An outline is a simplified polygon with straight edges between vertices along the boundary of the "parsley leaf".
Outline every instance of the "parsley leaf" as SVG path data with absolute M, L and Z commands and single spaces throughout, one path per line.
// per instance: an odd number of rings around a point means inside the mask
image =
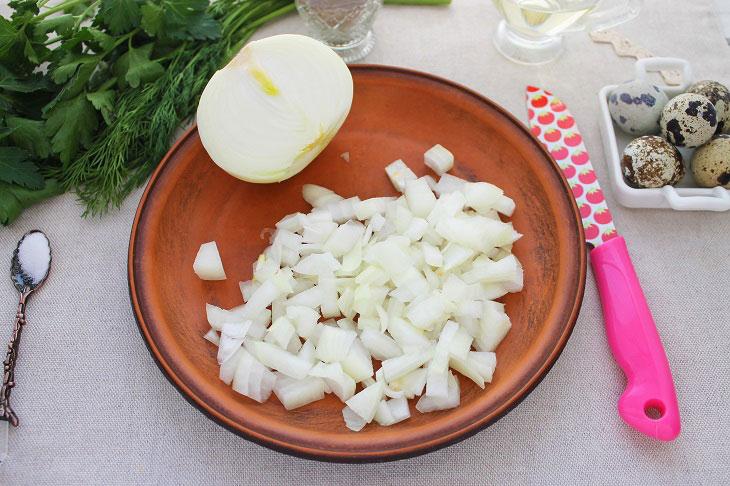
M 136 88 L 145 83 L 153 81 L 162 75 L 165 71 L 161 63 L 150 59 L 154 46 L 153 42 L 137 48 L 131 48 L 117 60 L 114 67 L 115 73 L 120 80 L 120 83 L 124 88 L 127 83 L 131 87 Z
M 45 199 L 62 193 L 63 191 L 56 179 L 47 179 L 44 184 L 40 189 L 34 190 L 27 189 L 15 184 L 11 184 L 0 181 L 0 224 L 7 225 L 13 222 L 20 214 L 25 209 Z
M 87 64 L 92 64 L 95 68 L 100 60 L 100 56 L 73 52 L 69 52 L 56 66 L 53 70 L 51 77 L 55 83 L 60 84 L 64 83 L 76 73 L 79 66 Z
M 205 11 L 209 5 L 208 0 L 161 0 L 157 2 L 149 0 L 141 8 L 143 29 L 151 36 L 176 40 L 188 40 L 217 39 L 222 35 L 218 23 Z
M 44 122 L 41 120 L 37 120 L 13 116 L 7 116 L 5 121 L 8 128 L 13 130 L 10 134 L 10 138 L 15 146 L 19 147 L 28 151 L 35 157 L 45 159 L 51 154 L 51 146 L 50 141 L 44 131 Z
M 65 35 L 70 33 L 75 22 L 74 18 L 70 13 L 58 16 L 45 18 L 35 24 L 34 30 L 34 34 L 39 36 L 47 34 L 49 32 L 55 31 L 58 35 Z
M 14 128 L 6 127 L 1 127 L 0 130 L 0 140 L 4 139 L 5 138 L 14 132 Z
M 101 21 L 106 25 L 112 34 L 117 35 L 127 32 L 139 26 L 141 18 L 140 6 L 141 2 L 137 0 L 101 0 L 101 4 L 96 19 Z
M 0 61 L 6 65 L 14 66 L 18 70 L 32 72 L 35 66 L 45 60 L 45 57 L 51 52 L 43 45 L 46 39 L 46 35 L 35 35 L 32 29 L 26 29 L 26 23 L 22 20 L 17 20 L 12 23 L 0 15 Z M 17 27 L 15 23 L 21 24 Z M 30 31 L 30 37 L 27 35 Z M 29 11 L 27 15 L 31 15 Z
M 40 12 L 37 4 L 37 0 L 11 0 L 7 5 L 14 10 L 12 17 L 14 19 L 22 17 L 29 13 L 32 15 L 36 15 Z
M 29 157 L 29 152 L 23 149 L 15 147 L 0 147 L 0 179 L 8 183 L 13 183 L 21 185 L 30 189 L 39 189 L 43 187 L 43 178 L 38 171 L 37 167 L 31 162 L 27 160 Z
M 5 89 L 9 91 L 26 93 L 46 89 L 48 84 L 41 74 L 35 73 L 21 78 L 8 70 L 4 66 L 0 65 L 0 89 Z
M 54 107 L 44 114 L 46 118 L 45 131 L 47 135 L 51 137 L 52 151 L 57 154 L 62 162 L 66 165 L 75 156 L 81 146 L 88 147 L 93 139 L 98 125 L 98 119 L 95 109 L 83 93 L 74 98 L 56 103 Z
M 87 98 L 96 109 L 100 111 L 107 125 L 111 125 L 114 120 L 114 115 L 113 111 L 114 107 L 114 102 L 116 98 L 116 92 L 109 89 L 86 94 Z

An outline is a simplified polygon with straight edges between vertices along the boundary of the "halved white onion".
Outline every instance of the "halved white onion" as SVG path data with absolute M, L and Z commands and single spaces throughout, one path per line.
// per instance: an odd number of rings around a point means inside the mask
M 305 167 L 324 149 L 340 128 L 349 112 L 353 94 L 353 85 L 350 71 L 339 56 L 319 41 L 302 35 L 282 34 L 248 43 L 227 65 L 212 76 L 201 96 L 197 112 L 198 131 L 203 145 L 213 161 L 231 175 L 250 182 L 268 183 L 281 181 L 295 175 Z

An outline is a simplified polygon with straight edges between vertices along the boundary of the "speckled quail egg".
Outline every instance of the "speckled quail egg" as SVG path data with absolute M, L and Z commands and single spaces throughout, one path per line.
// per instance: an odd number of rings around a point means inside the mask
M 611 116 L 619 128 L 624 132 L 635 135 L 643 135 L 659 133 L 659 119 L 663 109 L 668 101 L 667 95 L 656 86 L 643 79 L 638 79 L 633 81 L 626 82 L 619 85 L 614 89 L 609 97 L 608 104 Z
M 660 121 L 661 133 L 665 139 L 676 146 L 685 147 L 697 147 L 708 141 L 716 131 L 717 125 L 717 112 L 709 99 L 704 96 L 692 93 L 684 93 L 675 97 L 666 104 L 662 113 Z
M 668 185 L 674 185 L 684 177 L 685 171 L 682 156 L 674 146 L 659 136 L 650 135 L 638 138 L 630 142 L 624 150 L 621 162 L 622 172 L 629 185 L 640 188 L 656 188 Z
M 694 153 L 691 162 L 691 171 L 694 178 L 698 185 L 702 187 L 710 187 L 721 186 L 730 190 L 730 135 L 724 134 L 717 134 L 710 141 L 697 149 Z
M 719 82 L 708 80 L 695 82 L 687 91 L 687 93 L 694 93 L 707 97 L 714 106 L 717 112 L 718 124 L 716 133 L 730 133 L 730 90 L 725 86 Z

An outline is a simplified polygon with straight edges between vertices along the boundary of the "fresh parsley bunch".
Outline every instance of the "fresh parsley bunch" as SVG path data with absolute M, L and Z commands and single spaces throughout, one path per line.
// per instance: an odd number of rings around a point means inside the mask
M 0 224 L 10 224 L 25 208 L 41 200 L 67 190 L 75 190 L 86 206 L 86 214 L 99 214 L 120 203 L 133 188 L 143 183 L 165 154 L 177 127 L 194 114 L 197 100 L 209 77 L 262 23 L 293 8 L 292 0 L 219 0 L 210 7 L 207 0 L 67 0 L 49 7 L 46 0 L 12 0 L 8 5 L 14 10 L 10 20 L 0 16 Z

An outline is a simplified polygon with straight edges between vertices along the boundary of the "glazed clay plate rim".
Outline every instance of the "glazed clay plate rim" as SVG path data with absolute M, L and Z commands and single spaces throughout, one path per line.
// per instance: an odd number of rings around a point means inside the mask
M 141 305 L 133 265 L 140 221 L 142 217 L 149 197 L 159 180 L 169 161 L 196 131 L 196 126 L 191 127 L 173 146 L 153 174 L 141 198 L 131 230 L 128 258 L 128 276 L 130 296 L 138 326 L 148 348 L 165 376 L 189 402 L 209 417 L 228 429 L 257 443 L 281 452 L 307 458 L 341 462 L 388 461 L 423 454 L 467 438 L 494 422 L 520 403 L 544 377 L 557 360 L 573 330 L 583 298 L 586 274 L 587 254 L 579 212 L 571 191 L 560 170 L 547 151 L 524 125 L 498 105 L 480 94 L 451 81 L 432 75 L 402 68 L 372 65 L 352 65 L 351 70 L 355 73 L 382 72 L 435 82 L 460 91 L 496 111 L 534 143 L 560 179 L 563 195 L 570 204 L 574 223 L 578 229 L 578 239 L 576 243 L 578 254 L 578 286 L 568 320 L 553 349 L 523 386 L 515 391 L 507 400 L 492 411 L 466 426 L 438 436 L 414 446 L 410 445 L 386 450 L 358 451 L 328 450 L 294 444 L 274 438 L 251 429 L 219 412 L 185 384 L 164 358 L 153 339 L 141 310 Z

